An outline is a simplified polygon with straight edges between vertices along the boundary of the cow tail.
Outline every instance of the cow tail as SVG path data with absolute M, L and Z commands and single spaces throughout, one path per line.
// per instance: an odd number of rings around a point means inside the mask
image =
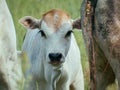
M 98 0 L 87 0 L 86 7 L 86 17 L 85 15 L 86 22 L 84 23 L 86 23 L 85 27 L 88 34 L 89 39 L 88 48 L 88 56 L 90 68 L 90 90 L 96 90 L 96 84 L 97 86 L 96 81 L 96 66 L 95 61 L 96 63 L 95 58 L 94 44 L 94 40 L 93 36 L 94 38 L 93 34 L 95 30 L 95 9 L 97 1 Z

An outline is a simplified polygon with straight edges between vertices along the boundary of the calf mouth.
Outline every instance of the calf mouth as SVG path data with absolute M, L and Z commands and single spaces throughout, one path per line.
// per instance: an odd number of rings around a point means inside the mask
M 64 61 L 59 61 L 53 60 L 55 61 L 51 61 L 48 63 L 54 66 L 58 66 L 62 64 L 63 62 Z

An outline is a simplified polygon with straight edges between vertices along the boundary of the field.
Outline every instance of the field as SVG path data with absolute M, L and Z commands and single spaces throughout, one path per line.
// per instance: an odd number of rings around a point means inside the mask
M 74 19 L 80 17 L 80 7 L 82 0 L 6 0 L 8 4 L 8 6 L 10 10 L 13 17 L 14 22 L 16 30 L 17 36 L 17 49 L 20 50 L 21 50 L 22 45 L 24 36 L 26 31 L 25 28 L 22 27 L 18 22 L 21 17 L 28 16 L 33 16 L 39 19 L 40 17 L 41 19 L 42 14 L 47 11 L 54 8 L 59 8 L 63 10 L 68 12 L 71 16 Z M 89 90 L 89 69 L 86 53 L 84 42 L 82 36 L 82 32 L 79 30 L 75 30 L 74 33 L 76 37 L 76 39 L 80 48 L 81 52 L 82 64 L 84 73 L 85 83 L 85 90 Z

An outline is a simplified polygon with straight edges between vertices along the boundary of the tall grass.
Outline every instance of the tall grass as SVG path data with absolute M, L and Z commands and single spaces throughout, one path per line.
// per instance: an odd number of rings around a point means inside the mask
M 47 11 L 53 8 L 59 8 L 63 10 L 68 12 L 71 16 L 74 19 L 80 17 L 80 7 L 82 0 L 7 0 L 8 5 L 10 9 L 11 13 L 12 14 L 15 26 L 17 35 L 17 47 L 20 51 L 23 42 L 23 38 L 25 34 L 26 31 L 25 28 L 22 27 L 18 22 L 19 19 L 24 16 L 29 16 L 27 15 L 33 16 L 39 19 L 40 17 L 41 19 L 42 14 Z M 90 90 L 88 89 L 89 87 L 89 72 L 87 59 L 86 52 L 83 39 L 82 36 L 82 32 L 80 31 L 75 30 L 74 32 L 80 49 L 81 51 L 82 64 L 84 73 L 85 81 L 85 90 Z

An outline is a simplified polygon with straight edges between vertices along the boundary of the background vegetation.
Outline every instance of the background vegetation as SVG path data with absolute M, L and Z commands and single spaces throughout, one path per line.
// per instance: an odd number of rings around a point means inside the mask
M 63 10 L 68 12 L 71 16 L 74 19 L 80 17 L 80 7 L 82 0 L 6 0 L 8 4 L 8 6 L 10 10 L 13 17 L 14 22 L 16 30 L 17 36 L 17 46 L 18 50 L 20 50 L 22 46 L 24 36 L 26 31 L 25 28 L 22 27 L 18 22 L 18 21 L 21 17 L 28 16 L 33 16 L 39 19 L 40 17 L 41 19 L 42 14 L 47 11 L 54 8 L 59 8 Z M 82 64 L 84 73 L 85 81 L 85 90 L 89 90 L 89 68 L 87 59 L 86 52 L 83 39 L 82 36 L 82 32 L 79 30 L 75 30 L 74 33 L 76 37 L 77 41 L 81 51 Z

